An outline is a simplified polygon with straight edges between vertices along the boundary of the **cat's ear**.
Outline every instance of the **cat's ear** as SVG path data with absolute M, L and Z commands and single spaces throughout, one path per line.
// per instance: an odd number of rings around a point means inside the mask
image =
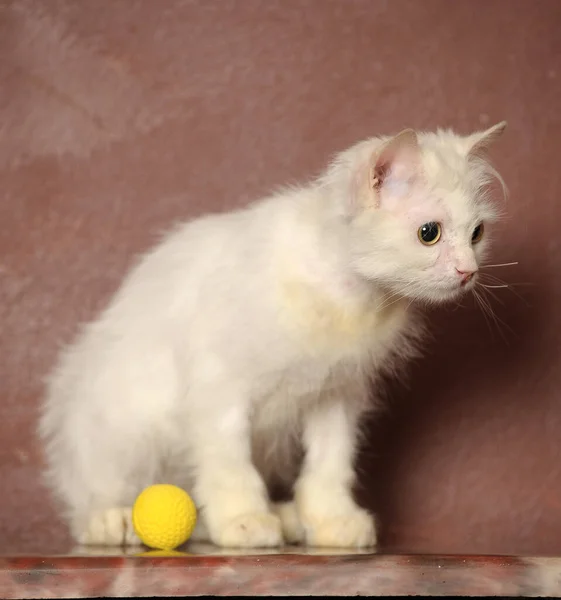
M 390 178 L 394 182 L 406 182 L 411 180 L 419 171 L 421 156 L 417 135 L 412 129 L 406 129 L 384 143 L 371 155 L 368 173 L 369 177 L 368 181 L 369 193 L 375 206 L 379 206 L 380 192 Z
M 353 212 L 371 208 L 380 208 L 381 191 L 385 186 L 390 184 L 396 189 L 400 183 L 407 184 L 419 172 L 421 161 L 421 153 L 416 133 L 412 129 L 407 129 L 388 139 L 374 149 L 367 162 L 362 165 L 357 169 L 353 182 L 350 207 Z
M 483 131 L 476 132 L 464 138 L 464 145 L 466 156 L 476 156 L 485 153 L 491 144 L 502 135 L 507 125 L 507 121 L 503 121 Z
M 418 141 L 416 133 L 411 129 L 406 129 L 387 141 L 378 149 L 372 154 L 370 162 L 370 178 L 371 184 L 382 185 L 388 176 L 391 174 L 398 176 L 410 176 L 414 175 L 418 168 L 420 160 L 420 153 Z

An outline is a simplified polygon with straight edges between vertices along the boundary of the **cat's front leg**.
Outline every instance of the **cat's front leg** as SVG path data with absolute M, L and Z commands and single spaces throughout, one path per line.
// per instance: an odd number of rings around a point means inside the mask
M 222 547 L 241 547 L 250 548 L 279 546 L 283 544 L 280 518 L 271 511 L 266 486 L 253 464 L 251 458 L 250 426 L 246 401 L 231 388 L 224 390 L 212 390 L 214 394 L 221 394 L 221 407 L 219 416 L 211 419 L 203 419 L 197 423 L 194 444 L 196 475 L 195 491 L 197 503 L 202 507 L 201 515 L 211 541 Z M 208 414 L 216 414 L 209 409 Z
M 304 425 L 304 442 L 306 454 L 301 474 L 295 486 L 295 498 L 297 510 L 305 532 L 305 542 L 310 546 L 357 548 L 376 546 L 375 522 L 373 516 L 357 505 L 353 498 L 352 489 L 355 477 L 353 465 L 357 438 L 357 424 L 358 414 L 341 401 L 328 399 L 314 408 L 307 416 Z

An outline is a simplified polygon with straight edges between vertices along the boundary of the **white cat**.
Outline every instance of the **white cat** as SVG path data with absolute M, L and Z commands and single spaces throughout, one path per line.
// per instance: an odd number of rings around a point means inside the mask
M 63 505 L 73 535 L 81 544 L 139 544 L 131 525 L 131 506 L 140 490 L 156 482 L 175 483 L 191 493 L 201 513 L 194 537 L 230 547 L 267 547 L 292 542 L 331 547 L 368 547 L 376 544 L 375 519 L 356 504 L 351 491 L 355 480 L 353 465 L 362 416 L 376 403 L 370 398 L 379 374 L 417 353 L 423 328 L 416 304 L 448 302 L 473 288 L 487 243 L 485 226 L 497 216 L 485 189 L 493 177 L 499 177 L 480 152 L 506 128 L 504 123 L 463 138 L 448 130 L 422 134 L 407 130 L 392 138 L 369 138 L 337 156 L 324 174 L 307 186 L 285 191 L 238 211 L 202 217 L 179 226 L 134 267 L 101 317 L 86 326 L 75 342 L 65 351 L 49 383 L 39 428 L 46 452 L 49 482 Z M 278 480 L 288 484 L 295 494 L 293 502 L 273 506 L 267 487 Z

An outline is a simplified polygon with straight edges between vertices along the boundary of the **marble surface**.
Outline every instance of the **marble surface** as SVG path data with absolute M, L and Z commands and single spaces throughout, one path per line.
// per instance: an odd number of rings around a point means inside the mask
M 354 553 L 326 550 L 306 550 L 294 547 L 257 553 L 219 549 L 211 546 L 193 545 L 183 551 L 169 553 L 135 550 L 122 551 L 78 548 L 61 555 L 35 556 L 19 554 L 0 557 L 0 598 L 121 597 L 187 596 L 210 595 L 226 596 L 309 595 L 370 595 L 393 596 L 416 595 L 439 596 L 536 596 L 561 597 L 561 557 L 460 556 Z

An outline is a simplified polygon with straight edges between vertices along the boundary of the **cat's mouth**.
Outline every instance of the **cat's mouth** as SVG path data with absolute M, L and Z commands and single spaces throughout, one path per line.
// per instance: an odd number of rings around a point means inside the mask
M 475 285 L 477 277 L 477 273 L 472 273 L 462 279 L 451 284 L 449 288 L 451 292 L 456 292 L 461 293 L 466 292 L 472 289 Z

